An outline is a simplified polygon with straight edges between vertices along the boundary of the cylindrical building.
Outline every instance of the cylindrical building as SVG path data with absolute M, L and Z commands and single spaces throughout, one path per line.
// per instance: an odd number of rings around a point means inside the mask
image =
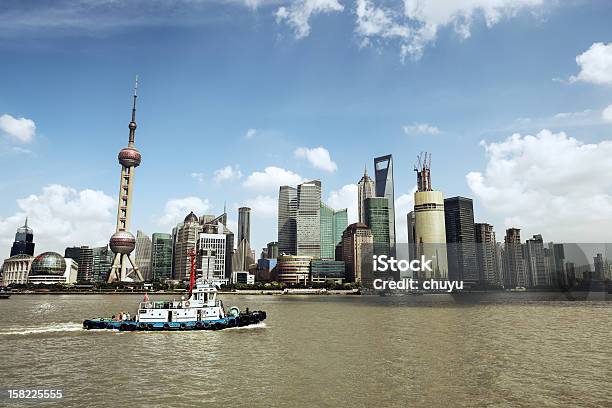
M 423 161 L 419 156 L 419 166 L 414 166 L 417 172 L 418 190 L 414 194 L 415 233 L 416 259 L 424 255 L 426 260 L 432 260 L 432 271 L 424 270 L 415 274 L 418 279 L 448 279 L 448 266 L 446 246 L 446 234 L 443 192 L 431 190 L 430 159 L 426 153 Z

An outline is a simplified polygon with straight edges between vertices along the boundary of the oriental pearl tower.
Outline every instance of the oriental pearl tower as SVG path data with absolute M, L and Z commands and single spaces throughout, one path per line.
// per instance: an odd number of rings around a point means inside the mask
M 121 174 L 117 217 L 116 232 L 111 236 L 109 244 L 111 249 L 115 255 L 107 281 L 109 283 L 117 281 L 127 282 L 136 280 L 143 281 L 142 276 L 130 255 L 136 247 L 136 239 L 129 231 L 129 227 L 134 177 L 135 168 L 141 164 L 141 155 L 134 145 L 135 131 L 137 127 L 136 120 L 136 105 L 138 82 L 138 77 L 136 77 L 133 98 L 133 103 L 131 120 L 129 124 L 129 139 L 128 146 L 119 151 L 118 159 L 121 166 Z

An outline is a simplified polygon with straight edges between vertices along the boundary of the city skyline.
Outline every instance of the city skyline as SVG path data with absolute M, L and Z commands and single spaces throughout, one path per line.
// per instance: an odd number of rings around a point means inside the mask
M 605 73 L 590 70 L 593 58 L 608 61 L 610 30 L 605 23 L 611 7 L 596 2 L 578 10 L 590 24 L 579 24 L 576 6 L 541 4 L 543 21 L 530 14 L 530 7 L 520 7 L 487 27 L 478 8 L 473 10 L 471 36 L 460 41 L 452 29 L 441 24 L 436 41 L 427 44 L 419 58 L 400 58 L 397 43 L 363 47 L 346 40 L 350 3 L 344 12 L 311 15 L 309 35 L 296 40 L 292 27 L 269 19 L 278 8 L 264 1 L 255 11 L 238 5 L 222 7 L 239 21 L 251 22 L 241 28 L 232 21 L 227 50 L 213 47 L 227 30 L 214 23 L 185 28 L 181 20 L 171 27 L 160 24 L 99 28 L 99 36 L 73 26 L 41 40 L 34 27 L 27 31 L 13 21 L 0 42 L 7 59 L 0 71 L 8 80 L 0 102 L 0 159 L 7 169 L 18 169 L 0 182 L 0 245 L 9 248 L 15 231 L 28 215 L 37 235 L 37 252 L 79 245 L 98 246 L 110 237 L 116 205 L 116 151 L 124 145 L 128 93 L 134 73 L 141 74 L 143 100 L 139 110 L 139 148 L 146 159 L 138 170 L 131 230 L 166 234 L 190 212 L 218 215 L 228 201 L 229 228 L 237 234 L 238 207 L 252 207 L 251 247 L 257 251 L 276 238 L 276 194 L 280 184 L 295 185 L 307 179 L 321 179 L 323 202 L 333 208 L 349 208 L 349 224 L 357 221 L 357 185 L 366 163 L 373 177 L 372 158 L 393 154 L 397 242 L 406 242 L 406 213 L 412 210 L 414 179 L 412 168 L 417 153 L 424 150 L 432 152 L 436 187 L 446 197 L 461 196 L 473 198 L 476 222 L 493 224 L 499 239 L 507 227 L 520 227 L 524 237 L 540 234 L 547 240 L 558 242 L 611 242 L 612 197 L 609 180 L 612 125 L 605 121 L 611 80 Z M 250 34 L 257 43 L 250 56 L 269 56 L 273 67 L 259 57 L 244 71 L 241 59 L 231 55 Z M 183 39 L 203 56 L 189 58 L 192 49 L 171 47 L 162 42 L 155 50 L 147 43 L 163 33 L 171 40 Z M 62 59 L 38 48 L 34 53 L 33 42 L 64 52 Z M 320 39 L 332 39 L 337 32 L 345 33 L 321 50 Z M 150 63 L 159 54 L 177 66 Z M 503 172 L 502 164 L 518 166 L 515 173 Z M 19 57 L 19 52 L 28 52 L 27 70 Z M 519 36 L 529 34 L 532 44 L 524 45 Z M 571 35 L 563 32 L 570 21 L 575 21 Z M 275 83 L 294 84 L 289 93 Z M 209 146 L 217 150 L 215 155 L 201 155 Z M 551 41 L 563 43 L 565 47 L 547 48 Z M 110 63 L 125 57 L 121 68 Z M 585 169 L 578 165 L 586 161 L 593 167 Z M 185 140 L 179 145 L 173 141 L 179 135 Z M 503 54 L 496 46 L 503 37 Z M 257 95 L 258 103 L 246 102 Z

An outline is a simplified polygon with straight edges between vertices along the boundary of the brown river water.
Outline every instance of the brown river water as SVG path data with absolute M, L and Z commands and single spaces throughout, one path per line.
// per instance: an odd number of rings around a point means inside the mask
M 516 293 L 493 295 L 435 295 L 392 297 L 364 296 L 222 296 L 225 305 L 267 311 L 268 319 L 257 326 L 219 331 L 177 332 L 138 332 L 86 331 L 81 328 L 82 319 L 109 315 L 125 310 L 133 313 L 141 295 L 16 295 L 0 302 L 0 387 L 3 393 L 0 406 L 127 407 L 339 407 L 612 407 L 612 303 L 609 295 L 588 297 L 586 301 L 569 301 L 564 295 Z M 8 400 L 5 389 L 63 389 L 63 399 L 52 402 Z M 153 295 L 152 301 L 169 298 Z

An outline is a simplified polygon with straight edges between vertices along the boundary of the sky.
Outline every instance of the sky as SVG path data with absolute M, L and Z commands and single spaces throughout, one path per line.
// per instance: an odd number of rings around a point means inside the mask
M 420 151 L 432 153 L 432 185 L 447 197 L 460 195 L 473 198 L 476 221 L 494 224 L 499 241 L 508 227 L 521 228 L 523 238 L 540 233 L 547 242 L 612 242 L 612 5 L 609 1 L 555 0 L 105 0 L 53 1 L 3 0 L 0 11 L 0 254 L 8 255 L 15 231 L 28 215 L 39 252 L 50 250 L 61 252 L 71 245 L 103 245 L 114 230 L 120 168 L 115 155 L 127 144 L 132 89 L 135 75 L 139 76 L 136 145 L 144 157 L 136 172 L 131 231 L 168 232 L 190 212 L 219 215 L 227 204 L 231 230 L 236 230 L 238 206 L 252 207 L 252 246 L 256 250 L 277 239 L 277 187 L 313 178 L 322 180 L 323 200 L 337 209 L 349 207 L 349 221 L 356 221 L 357 187 L 365 166 L 373 174 L 373 157 L 393 153 L 398 242 L 406 242 L 406 213 L 411 210 L 416 179 L 413 167 Z

